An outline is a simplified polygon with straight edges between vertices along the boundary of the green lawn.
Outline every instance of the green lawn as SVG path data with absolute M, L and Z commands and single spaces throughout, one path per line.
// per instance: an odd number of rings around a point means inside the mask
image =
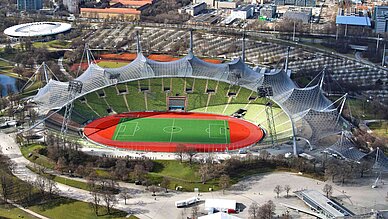
M 101 212 L 99 216 L 96 216 L 90 207 L 88 203 L 73 200 L 64 198 L 59 198 L 47 203 L 30 207 L 30 211 L 31 210 L 47 217 L 54 219 L 62 219 L 66 218 L 77 219 L 92 219 L 123 218 L 127 215 L 126 212 L 116 210 L 114 214 L 110 215 L 106 215 L 106 210 L 101 207 Z
M 37 218 L 15 207 L 11 206 L 0 205 L 0 218 L 6 218 L 13 219 L 17 218 L 30 219 L 35 219 Z
M 98 64 L 100 67 L 107 68 L 117 68 L 122 67 L 128 64 L 127 62 L 111 61 L 102 61 L 98 62 Z
M 123 118 L 117 126 L 112 140 L 138 142 L 176 142 L 199 143 L 230 143 L 230 136 L 228 122 L 225 120 L 208 120 L 168 118 Z
M 25 157 L 32 162 L 33 162 L 47 168 L 54 169 L 55 165 L 55 163 L 51 160 L 45 156 L 38 153 L 38 149 L 39 150 L 47 147 L 42 145 L 36 144 L 30 144 L 32 145 L 22 146 L 20 148 L 22 153 L 24 157 Z
M 48 49 L 52 48 L 57 49 L 64 49 L 69 47 L 71 43 L 66 41 L 54 40 L 53 41 L 43 42 L 34 42 L 33 45 L 36 48 L 40 48 L 47 47 Z
M 190 191 L 188 192 L 194 191 L 194 188 L 198 188 L 202 192 L 206 192 L 211 187 L 214 191 L 219 189 L 218 183 L 219 185 L 218 180 L 211 180 L 204 184 L 201 183 L 201 180 L 197 173 L 199 168 L 198 164 L 189 165 L 188 163 L 181 163 L 176 160 L 155 160 L 155 166 L 154 171 L 149 173 L 148 176 L 151 182 L 158 183 L 162 181 L 163 177 L 167 177 L 170 181 L 169 189 L 174 189 L 178 186 L 182 186 L 183 191 Z
M 381 122 L 376 122 L 368 124 L 370 129 L 372 130 L 375 135 L 382 137 L 388 138 L 388 121 L 383 121 Z

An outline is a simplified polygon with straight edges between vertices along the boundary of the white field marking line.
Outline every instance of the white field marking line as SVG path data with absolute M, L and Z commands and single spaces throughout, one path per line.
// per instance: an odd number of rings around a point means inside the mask
M 135 133 L 140 130 L 140 127 L 138 126 L 138 122 L 126 122 L 126 124 L 124 125 L 124 129 L 125 128 L 123 132 L 125 133 L 127 125 L 126 127 L 126 125 L 129 124 L 136 124 L 134 130 L 133 128 L 133 132 L 130 134 L 122 134 L 123 137 L 131 137 L 135 136 Z
M 225 136 L 211 136 L 212 130 L 211 126 L 212 127 L 213 126 L 217 126 L 219 129 L 220 131 L 220 129 L 225 128 L 225 123 L 223 124 L 209 124 L 209 128 L 204 131 L 209 130 L 208 135 L 209 133 L 209 138 L 224 138 L 226 135 L 224 134 Z M 219 130 L 219 134 L 221 135 L 220 132 Z
M 172 130 L 171 132 L 170 137 L 170 142 L 169 140 L 170 144 L 172 142 L 173 132 Z M 172 129 L 173 131 L 174 127 L 175 123 L 175 119 L 173 119 Z
M 122 123 L 119 122 L 118 127 L 118 129 L 116 133 L 115 131 L 114 140 L 117 140 L 117 138 L 119 134 L 120 132 L 121 134 Z
M 227 124 L 225 119 L 224 122 L 224 132 L 225 140 L 225 144 L 229 142 L 226 140 L 228 140 L 227 137 Z

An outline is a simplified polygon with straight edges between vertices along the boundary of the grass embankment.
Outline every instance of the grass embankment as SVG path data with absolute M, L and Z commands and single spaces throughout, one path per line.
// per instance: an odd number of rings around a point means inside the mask
M 55 196 L 48 199 L 40 197 L 41 195 L 37 189 L 33 188 L 32 190 L 27 186 L 28 184 L 22 181 L 10 173 L 6 165 L 0 165 L 0 175 L 6 177 L 10 180 L 12 180 L 12 187 L 8 198 L 14 201 L 37 213 L 53 219 L 71 218 L 75 219 L 102 218 L 124 218 L 127 214 L 126 212 L 115 210 L 112 215 L 105 215 L 107 210 L 103 207 L 100 207 L 101 216 L 96 216 L 93 210 L 89 207 L 89 203 L 79 201 L 71 199 Z M 10 205 L 0 205 L 0 218 L 19 218 L 34 219 L 35 217 L 21 210 Z
M 32 145 L 22 146 L 20 148 L 23 155 L 23 156 L 32 162 L 42 166 L 50 169 L 54 169 L 55 167 L 55 162 L 54 162 L 45 156 L 40 154 L 38 150 L 42 150 L 46 149 L 46 146 L 41 145 L 37 144 L 30 144 Z
M 0 205 L 0 218 L 8 218 L 12 219 L 16 218 L 31 219 L 35 219 L 37 218 L 33 216 L 13 206 L 9 205 Z
M 56 40 L 51 40 L 53 41 L 43 42 L 33 42 L 33 47 L 38 48 L 42 48 L 46 47 L 48 50 L 53 49 L 66 49 L 70 47 L 71 43 L 70 41 Z M 20 45 L 17 45 L 16 48 L 20 47 Z
M 380 122 L 376 122 L 370 123 L 368 124 L 369 128 L 373 131 L 374 134 L 380 137 L 383 137 L 388 138 L 388 121 L 382 121 Z
M 211 187 L 214 191 L 219 189 L 218 180 L 213 179 L 206 182 L 206 184 L 201 183 L 200 175 L 199 177 L 198 173 L 199 165 L 197 164 L 181 163 L 176 160 L 157 160 L 153 162 L 155 166 L 153 171 L 148 174 L 148 179 L 153 182 L 160 183 L 164 176 L 170 180 L 169 188 L 174 190 L 178 186 L 182 186 L 182 191 L 194 191 L 194 188 L 198 188 L 202 192 L 207 192 Z
M 116 210 L 115 209 L 111 215 L 104 215 L 106 211 L 105 207 L 100 207 L 101 215 L 97 216 L 95 214 L 90 207 L 88 203 L 69 199 L 65 198 L 59 198 L 41 205 L 36 205 L 29 208 L 31 210 L 47 217 L 55 219 L 69 218 L 76 219 L 105 219 L 110 218 L 115 219 L 124 218 L 128 214 L 125 212 Z

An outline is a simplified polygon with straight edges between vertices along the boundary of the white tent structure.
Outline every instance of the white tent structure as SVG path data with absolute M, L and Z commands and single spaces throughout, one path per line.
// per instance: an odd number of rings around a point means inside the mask
M 226 213 L 221 212 L 217 212 L 219 213 L 211 214 L 204 216 L 198 217 L 198 219 L 242 219 L 233 215 L 230 215 Z

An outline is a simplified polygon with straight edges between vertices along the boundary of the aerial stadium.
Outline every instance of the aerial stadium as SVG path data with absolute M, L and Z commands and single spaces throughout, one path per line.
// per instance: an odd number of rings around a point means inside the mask
M 10 27 L 4 30 L 4 34 L 8 36 L 16 38 L 25 37 L 45 37 L 67 32 L 71 29 L 71 24 L 64 23 L 60 22 L 36 22 L 34 23 L 26 23 L 13 26 Z
M 191 36 L 188 54 L 179 60 L 167 62 L 160 62 L 144 57 L 138 36 L 137 45 L 137 58 L 127 65 L 119 68 L 103 68 L 88 59 L 89 66 L 80 76 L 69 82 L 62 82 L 51 79 L 33 98 L 41 113 L 46 115 L 46 126 L 61 127 L 61 131 L 79 133 L 87 140 L 99 145 L 140 151 L 173 152 L 182 144 L 201 152 L 232 151 L 262 144 L 268 144 L 275 139 L 280 142 L 292 141 L 294 154 L 297 154 L 297 139 L 304 139 L 311 147 L 322 138 L 340 133 L 348 124 L 340 115 L 347 95 L 333 102 L 326 98 L 322 90 L 323 79 L 308 87 L 300 88 L 291 80 L 288 69 L 270 70 L 258 67 L 252 68 L 245 63 L 243 39 L 242 56 L 231 61 L 218 64 L 206 62 L 195 56 L 193 49 L 194 43 Z M 263 88 L 270 89 L 270 94 L 261 94 Z M 266 113 L 270 104 L 271 113 Z

